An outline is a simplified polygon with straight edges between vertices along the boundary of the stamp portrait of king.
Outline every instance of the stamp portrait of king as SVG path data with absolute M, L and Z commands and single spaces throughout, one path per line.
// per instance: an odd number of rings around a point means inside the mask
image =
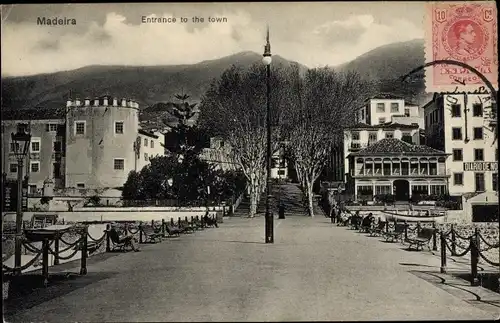
M 495 2 L 474 1 L 458 3 L 446 2 L 432 2 L 427 4 L 426 16 L 426 35 L 425 40 L 426 62 L 444 59 L 458 61 L 469 65 L 476 69 L 482 74 L 498 89 L 497 17 Z M 428 92 L 440 92 L 453 91 L 458 87 L 465 91 L 475 89 L 484 84 L 480 78 L 466 69 L 450 65 L 433 65 L 426 73 L 426 87 Z

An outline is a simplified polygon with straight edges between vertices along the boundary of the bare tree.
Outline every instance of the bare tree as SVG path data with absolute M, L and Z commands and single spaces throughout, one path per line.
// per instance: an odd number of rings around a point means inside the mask
M 356 72 L 337 73 L 327 68 L 316 68 L 308 71 L 303 80 L 295 72 L 295 97 L 297 103 L 291 107 L 295 110 L 288 114 L 290 124 L 294 125 L 289 132 L 290 150 L 295 162 L 295 167 L 300 184 L 306 197 L 310 216 L 314 216 L 313 186 L 323 170 L 332 146 L 338 140 L 343 139 L 344 129 L 355 122 L 355 112 L 372 89 Z
M 239 165 L 247 178 L 250 195 L 250 207 L 249 216 L 253 217 L 256 213 L 261 194 L 265 188 L 266 169 L 265 165 L 267 144 L 266 139 L 267 130 L 266 109 L 266 84 L 265 67 L 254 64 L 249 70 L 245 71 L 234 66 L 225 71 L 218 80 L 214 81 L 202 99 L 200 107 L 199 125 L 210 131 L 212 136 L 219 136 L 225 139 L 229 145 L 232 157 Z M 281 114 L 290 98 L 289 87 L 286 86 L 285 72 L 281 69 L 273 69 L 271 80 L 272 93 L 271 97 L 272 115 L 272 151 L 277 150 L 281 137 L 279 123 Z

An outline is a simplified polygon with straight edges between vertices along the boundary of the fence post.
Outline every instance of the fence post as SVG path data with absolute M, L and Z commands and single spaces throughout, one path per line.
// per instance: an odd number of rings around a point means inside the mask
M 440 245 L 441 251 L 440 249 L 441 255 L 441 265 L 440 272 L 442 273 L 446 273 L 447 268 L 446 249 L 446 243 L 445 239 L 444 234 L 442 231 L 440 234 Z
M 154 219 L 152 219 L 151 222 L 151 226 L 154 231 Z
M 452 256 L 455 256 L 456 254 L 456 238 L 455 233 L 454 224 L 451 224 L 451 234 L 452 250 Z
M 433 251 L 437 251 L 437 235 L 436 222 L 434 221 L 432 225 L 433 226 L 432 249 Z
M 44 284 L 46 287 L 48 283 L 49 273 L 48 269 L 49 267 L 48 261 L 49 251 L 49 243 L 48 239 L 44 239 L 42 243 L 42 276 L 44 280 Z
M 405 242 L 408 238 L 408 225 L 407 220 L 404 220 L 404 236 Z
M 170 218 L 171 225 L 172 227 L 175 226 L 174 219 L 172 218 L 174 217 Z
M 111 226 L 112 225 L 108 224 L 106 226 L 106 232 L 105 230 L 106 238 L 106 252 L 110 252 L 111 251 L 110 244 L 110 239 L 109 232 L 111 228 Z
M 189 223 L 188 218 L 189 217 L 185 216 L 185 221 L 187 225 Z
M 386 218 L 385 229 L 386 230 L 384 231 L 389 232 L 389 222 Z
M 87 273 L 87 263 L 88 237 L 87 239 L 88 233 L 88 225 L 84 225 L 81 236 L 82 242 L 81 258 L 81 262 L 80 275 L 86 275 Z
M 418 237 L 418 233 L 419 234 L 421 230 L 421 226 L 420 221 L 417 221 L 416 232 Z
M 181 217 L 178 217 L 178 225 L 180 229 L 181 226 Z
M 161 228 L 162 236 L 165 237 L 165 228 L 166 222 L 165 224 L 165 219 L 162 219 L 162 226 Z
M 193 224 L 194 222 L 194 216 L 191 216 L 191 222 L 189 223 Z
M 476 243 L 476 234 L 474 234 L 468 239 L 470 240 L 471 254 L 471 275 L 470 280 L 471 286 L 477 286 L 478 280 L 477 273 L 478 255 L 478 251 Z
M 143 243 L 143 229 L 142 222 L 140 222 L 139 225 L 139 243 Z
M 59 249 L 60 251 L 59 242 L 60 242 L 59 237 L 59 233 L 56 233 L 55 237 L 54 246 L 54 265 L 59 265 Z

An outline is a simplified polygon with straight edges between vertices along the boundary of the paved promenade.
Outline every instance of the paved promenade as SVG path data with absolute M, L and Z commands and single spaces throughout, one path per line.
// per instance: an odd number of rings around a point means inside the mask
M 343 227 L 332 226 L 326 218 L 319 216 L 314 218 L 295 216 L 275 221 L 275 244 L 264 245 L 264 218 L 229 218 L 217 229 L 210 229 L 168 240 L 158 244 L 144 245 L 140 253 L 114 254 L 98 261 L 90 261 L 87 276 L 78 278 L 55 288 L 41 292 L 52 296 L 37 295 L 32 306 L 4 318 L 11 322 L 44 321 L 52 322 L 99 321 L 131 322 L 144 321 L 284 321 L 307 320 L 422 320 L 445 319 L 491 319 L 500 317 L 498 305 L 482 307 L 466 301 L 460 295 L 436 286 L 432 281 L 418 278 L 426 273 L 414 274 L 412 270 L 439 272 L 439 257 L 404 250 L 400 244 L 382 243 L 379 238 L 366 236 Z M 487 292 L 483 298 L 499 294 Z

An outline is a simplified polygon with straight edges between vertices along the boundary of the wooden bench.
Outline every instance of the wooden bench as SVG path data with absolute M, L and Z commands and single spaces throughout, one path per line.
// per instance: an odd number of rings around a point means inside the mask
M 407 226 L 403 223 L 397 223 L 396 222 L 394 231 L 390 232 L 386 232 L 384 233 L 386 241 L 389 241 L 390 238 L 391 242 L 394 242 L 401 239 L 403 234 L 404 234 L 405 226 Z
M 180 233 L 182 233 L 182 230 L 179 228 L 175 226 L 169 225 L 171 224 L 166 224 L 165 227 L 166 231 L 169 236 L 180 236 Z
M 386 222 L 384 221 L 379 221 L 377 226 L 369 230 L 370 236 L 374 236 L 379 235 L 383 233 L 386 225 Z
M 149 226 L 145 225 L 147 226 L 142 226 L 141 228 L 143 235 L 143 243 L 155 243 L 163 241 L 161 239 L 163 236 L 162 232 L 160 231 L 155 230 L 152 226 Z
M 409 243 L 408 250 L 411 250 L 414 245 L 416 251 L 423 250 L 424 245 L 429 243 L 433 236 L 435 229 L 433 228 L 422 228 L 418 233 L 416 238 L 407 238 L 405 241 Z

